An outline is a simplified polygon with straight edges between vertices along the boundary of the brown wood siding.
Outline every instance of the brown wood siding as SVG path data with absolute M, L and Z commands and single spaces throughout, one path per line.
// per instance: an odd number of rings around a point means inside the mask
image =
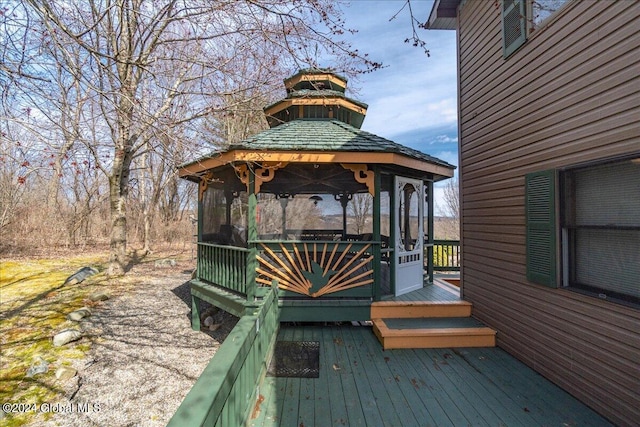
M 491 1 L 468 0 L 459 11 L 458 45 L 460 74 L 460 152 L 463 258 L 463 298 L 474 303 L 474 315 L 498 330 L 498 344 L 617 424 L 638 425 L 640 415 L 640 310 L 611 303 L 563 289 L 552 289 L 530 283 L 525 278 L 525 254 L 524 178 L 526 173 L 553 168 L 561 168 L 640 151 L 640 1 L 583 1 L 570 4 L 539 30 L 517 51 L 505 60 L 502 54 L 500 11 Z

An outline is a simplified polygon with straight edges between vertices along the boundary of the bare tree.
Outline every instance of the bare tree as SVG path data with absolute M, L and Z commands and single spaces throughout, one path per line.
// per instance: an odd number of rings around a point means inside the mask
M 360 234 L 364 232 L 366 228 L 367 221 L 372 219 L 373 197 L 368 193 L 359 193 L 353 195 L 353 197 L 349 204 L 349 211 L 353 218 L 356 230 L 356 234 Z
M 127 260 L 127 205 L 135 157 L 150 149 L 150 141 L 162 141 L 161 134 L 168 139 L 167 144 L 178 147 L 185 152 L 202 153 L 206 145 L 200 142 L 208 139 L 206 119 L 214 114 L 229 111 L 229 101 L 240 108 L 247 97 L 242 95 L 246 89 L 228 85 L 237 75 L 236 58 L 251 58 L 249 67 L 268 68 L 269 61 L 290 67 L 317 66 L 315 59 L 332 54 L 338 70 L 349 75 L 381 67 L 346 43 L 334 40 L 346 30 L 335 2 L 327 0 L 237 0 L 172 0 L 162 3 L 146 0 L 98 0 L 90 2 L 57 2 L 42 0 L 25 0 L 17 3 L 23 9 L 3 14 L 2 18 L 10 32 L 2 40 L 2 49 L 8 59 L 0 67 L 10 78 L 5 83 L 36 81 L 53 93 L 59 86 L 59 82 L 41 74 L 42 69 L 55 68 L 77 86 L 76 92 L 86 103 L 79 117 L 86 121 L 73 131 L 69 139 L 86 145 L 96 165 L 108 178 L 111 225 L 109 275 L 123 274 Z M 250 82 L 255 93 L 260 93 L 271 84 L 270 76 Z M 50 51 L 51 64 L 39 61 L 38 52 L 45 45 Z M 93 138 L 77 138 L 77 134 L 87 131 L 90 125 Z M 51 100 L 43 97 L 51 109 Z M 70 107 L 60 104 L 60 111 Z M 182 127 L 182 132 L 173 132 L 178 127 Z M 177 134 L 185 139 L 174 139 Z
M 445 215 L 457 220 L 461 219 L 460 218 L 459 188 L 458 179 L 451 179 L 446 182 L 444 189 L 444 201 L 445 205 L 444 210 Z

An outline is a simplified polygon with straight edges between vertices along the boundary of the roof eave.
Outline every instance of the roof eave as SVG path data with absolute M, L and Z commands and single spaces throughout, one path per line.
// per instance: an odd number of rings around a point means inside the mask
M 436 0 L 433 6 L 426 25 L 427 29 L 432 29 L 455 30 L 457 27 L 457 10 L 462 0 Z
M 287 98 L 279 101 L 264 108 L 264 115 L 271 116 L 291 106 L 308 105 L 336 105 L 347 108 L 360 114 L 365 115 L 368 107 L 368 105 L 351 99 L 347 97 L 343 97 L 335 96 L 331 97 L 319 96 L 307 96 L 305 97 L 301 97 Z
M 401 153 L 386 152 L 338 151 L 311 151 L 307 152 L 280 150 L 270 150 L 258 151 L 243 149 L 231 149 L 218 156 L 201 159 L 190 164 L 184 165 L 179 168 L 179 177 L 188 179 L 202 175 L 205 171 L 229 164 L 233 164 L 237 162 L 314 163 L 350 163 L 383 164 L 405 167 L 427 173 L 434 174 L 435 181 L 452 177 L 455 167 L 446 163 L 432 162 L 414 158 Z

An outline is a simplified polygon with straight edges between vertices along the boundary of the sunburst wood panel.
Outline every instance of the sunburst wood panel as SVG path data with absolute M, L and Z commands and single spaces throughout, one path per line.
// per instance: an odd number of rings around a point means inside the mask
M 372 264 L 373 256 L 370 252 L 371 243 L 318 242 L 289 242 L 285 243 L 271 244 L 260 243 L 262 251 L 258 257 L 259 265 L 257 283 L 270 286 L 273 280 L 277 281 L 281 289 L 316 298 L 328 294 L 368 285 L 373 283 L 373 275 Z

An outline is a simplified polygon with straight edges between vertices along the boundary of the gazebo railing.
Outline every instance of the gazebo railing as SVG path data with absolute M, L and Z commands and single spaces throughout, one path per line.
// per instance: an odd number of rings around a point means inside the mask
M 334 293 L 348 290 L 352 293 L 371 295 L 375 290 L 374 282 L 375 278 L 373 257 L 374 249 L 381 242 L 365 241 L 254 241 L 251 245 L 255 247 L 254 251 L 246 248 L 198 242 L 197 278 L 206 282 L 214 284 L 245 297 L 251 293 L 255 294 L 255 289 L 248 289 L 248 286 L 267 286 L 275 279 L 284 290 L 312 297 L 330 296 Z M 435 271 L 460 271 L 460 242 L 456 240 L 435 240 L 433 246 L 433 263 Z M 252 252 L 257 255 L 254 265 L 257 275 L 249 284 L 249 259 Z
M 245 296 L 247 295 L 247 260 L 250 250 L 246 248 L 198 242 L 197 278 L 222 287 Z
M 433 255 L 434 271 L 460 271 L 460 258 L 461 254 L 460 247 L 460 240 L 434 240 L 433 247 Z
M 371 297 L 374 281 L 374 249 L 381 242 L 365 241 L 260 241 L 256 242 L 258 254 L 258 283 L 263 286 L 271 284 L 274 280 L 279 283 L 281 289 L 291 291 L 298 294 L 313 297 L 319 297 L 343 291 L 358 289 L 365 292 L 367 296 Z

